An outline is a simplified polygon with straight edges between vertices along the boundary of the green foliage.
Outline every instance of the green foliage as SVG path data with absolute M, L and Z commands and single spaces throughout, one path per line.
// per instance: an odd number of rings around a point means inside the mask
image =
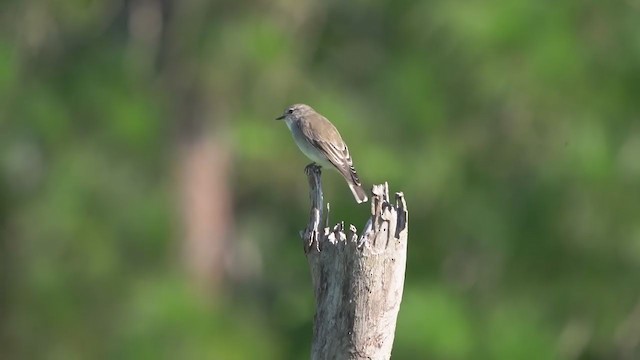
M 297 234 L 307 220 L 307 185 L 302 170 L 307 160 L 298 152 L 283 123 L 272 120 L 290 103 L 307 102 L 333 121 L 347 141 L 365 185 L 389 181 L 391 190 L 405 192 L 411 214 L 409 253 L 405 292 L 395 340 L 394 359 L 467 359 L 638 358 L 638 300 L 640 296 L 640 44 L 638 2 L 495 0 L 480 2 L 431 1 L 277 2 L 56 1 L 50 2 L 4 2 L 0 7 L 0 316 L 0 358 L 298 359 L 308 357 L 313 306 L 309 275 Z M 181 261 L 181 215 L 175 170 L 179 154 L 190 112 L 203 122 L 194 131 L 214 138 L 231 152 L 230 188 L 233 211 L 224 284 L 208 295 L 194 289 Z M 355 205 L 341 178 L 328 171 L 324 177 L 326 197 L 332 204 L 331 221 L 343 219 L 362 227 L 369 207 Z

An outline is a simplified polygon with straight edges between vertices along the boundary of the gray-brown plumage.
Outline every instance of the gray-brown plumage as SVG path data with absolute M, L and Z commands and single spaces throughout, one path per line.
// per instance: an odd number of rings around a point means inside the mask
M 345 179 L 358 203 L 366 202 L 368 199 L 355 170 L 348 148 L 334 125 L 308 105 L 302 104 L 296 104 L 287 108 L 282 116 L 276 119 L 284 119 L 297 145 L 304 154 L 318 165 L 336 169 Z

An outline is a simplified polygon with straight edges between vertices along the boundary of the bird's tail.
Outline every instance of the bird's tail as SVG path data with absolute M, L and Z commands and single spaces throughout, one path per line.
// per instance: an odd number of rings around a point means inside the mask
M 353 194 L 355 199 L 358 203 L 362 203 L 367 201 L 369 199 L 368 198 L 365 191 L 361 185 L 357 185 L 350 181 L 349 180 L 348 184 Z
M 364 189 L 361 184 L 355 169 L 353 165 L 349 165 L 348 173 L 344 174 L 348 184 L 356 201 L 359 203 L 367 202 L 368 198 Z

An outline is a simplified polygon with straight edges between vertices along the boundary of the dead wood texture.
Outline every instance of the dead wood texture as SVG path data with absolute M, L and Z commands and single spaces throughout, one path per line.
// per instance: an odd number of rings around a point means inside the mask
M 310 267 L 316 303 L 311 354 L 312 360 L 329 359 L 390 359 L 397 317 L 402 297 L 406 262 L 408 223 L 408 214 L 403 193 L 395 193 L 395 204 L 390 204 L 387 184 L 373 186 L 371 201 L 371 217 L 366 224 L 361 235 L 357 235 L 356 228 L 352 225 L 345 229 L 343 221 L 332 228 L 322 227 L 323 199 L 320 168 L 310 165 L 306 170 L 310 186 L 311 206 L 310 218 L 306 229 L 301 233 L 304 243 L 304 249 Z

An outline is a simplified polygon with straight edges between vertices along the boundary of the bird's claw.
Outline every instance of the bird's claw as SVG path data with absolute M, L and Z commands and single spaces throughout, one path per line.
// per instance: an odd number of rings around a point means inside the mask
M 320 171 L 321 167 L 314 162 L 307 165 L 304 170 L 306 175 L 310 175 L 312 172 L 319 173 L 320 173 Z

